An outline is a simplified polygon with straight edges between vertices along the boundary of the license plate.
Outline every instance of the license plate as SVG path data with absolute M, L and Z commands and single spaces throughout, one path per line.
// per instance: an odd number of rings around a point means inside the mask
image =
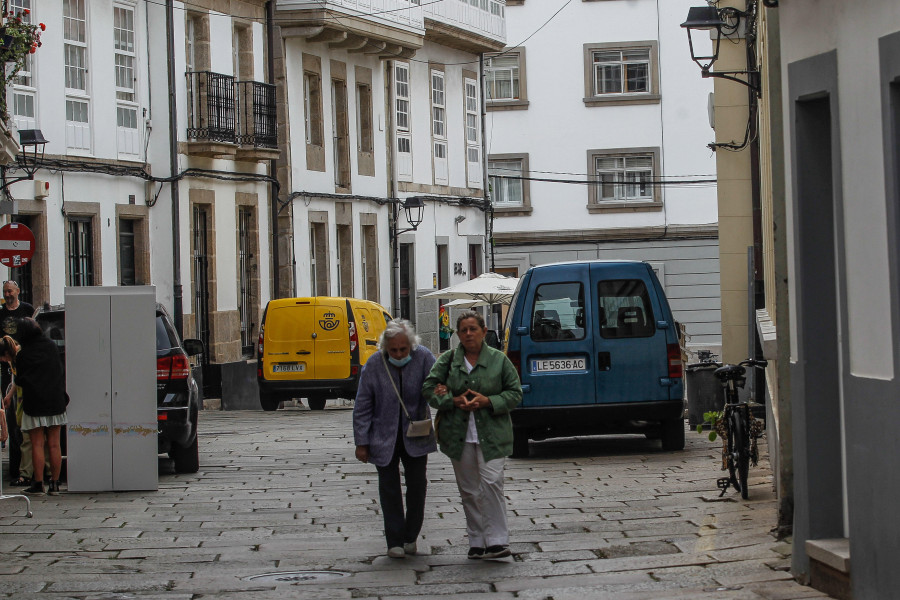
M 531 370 L 536 373 L 565 371 L 586 370 L 586 359 L 574 357 L 561 357 L 563 358 L 531 360 Z
M 273 373 L 282 372 L 304 372 L 306 367 L 305 363 L 290 363 L 286 364 L 274 364 L 272 368 Z

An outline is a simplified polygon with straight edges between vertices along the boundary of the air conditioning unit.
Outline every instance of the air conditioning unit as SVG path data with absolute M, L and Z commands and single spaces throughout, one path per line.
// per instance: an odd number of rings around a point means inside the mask
M 44 199 L 49 195 L 50 185 L 49 181 L 35 180 L 34 183 L 34 199 Z

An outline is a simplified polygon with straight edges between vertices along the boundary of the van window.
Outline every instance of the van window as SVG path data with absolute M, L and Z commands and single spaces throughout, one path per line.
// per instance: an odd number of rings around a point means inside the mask
M 655 332 L 653 315 L 648 290 L 642 280 L 609 280 L 598 282 L 597 306 L 601 337 L 607 338 L 651 337 Z
M 584 296 L 582 283 L 577 282 L 559 283 L 539 285 L 535 292 L 532 319 L 531 338 L 536 341 L 569 340 L 576 340 L 585 338 L 584 309 Z

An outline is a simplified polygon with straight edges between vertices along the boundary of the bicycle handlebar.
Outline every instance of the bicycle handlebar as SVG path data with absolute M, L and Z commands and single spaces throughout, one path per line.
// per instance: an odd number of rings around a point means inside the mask
M 749 359 L 748 359 L 739 363 L 740 366 L 750 367 L 763 368 L 767 367 L 768 363 L 767 359 Z

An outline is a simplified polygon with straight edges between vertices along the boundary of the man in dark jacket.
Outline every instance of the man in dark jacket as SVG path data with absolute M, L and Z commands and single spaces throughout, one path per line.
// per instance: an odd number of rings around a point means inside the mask
M 22 438 L 21 432 L 16 421 L 16 395 L 8 390 L 11 379 L 10 367 L 5 363 L 0 363 L 0 390 L 6 415 L 9 438 L 7 442 L 9 446 L 9 477 L 12 485 L 26 485 L 30 482 L 20 477 L 21 450 Z M 0 335 L 9 335 L 18 341 L 18 323 L 24 318 L 32 317 L 34 310 L 33 305 L 19 300 L 20 289 L 16 281 L 9 280 L 4 282 L 2 288 L 4 303 L 0 308 Z

